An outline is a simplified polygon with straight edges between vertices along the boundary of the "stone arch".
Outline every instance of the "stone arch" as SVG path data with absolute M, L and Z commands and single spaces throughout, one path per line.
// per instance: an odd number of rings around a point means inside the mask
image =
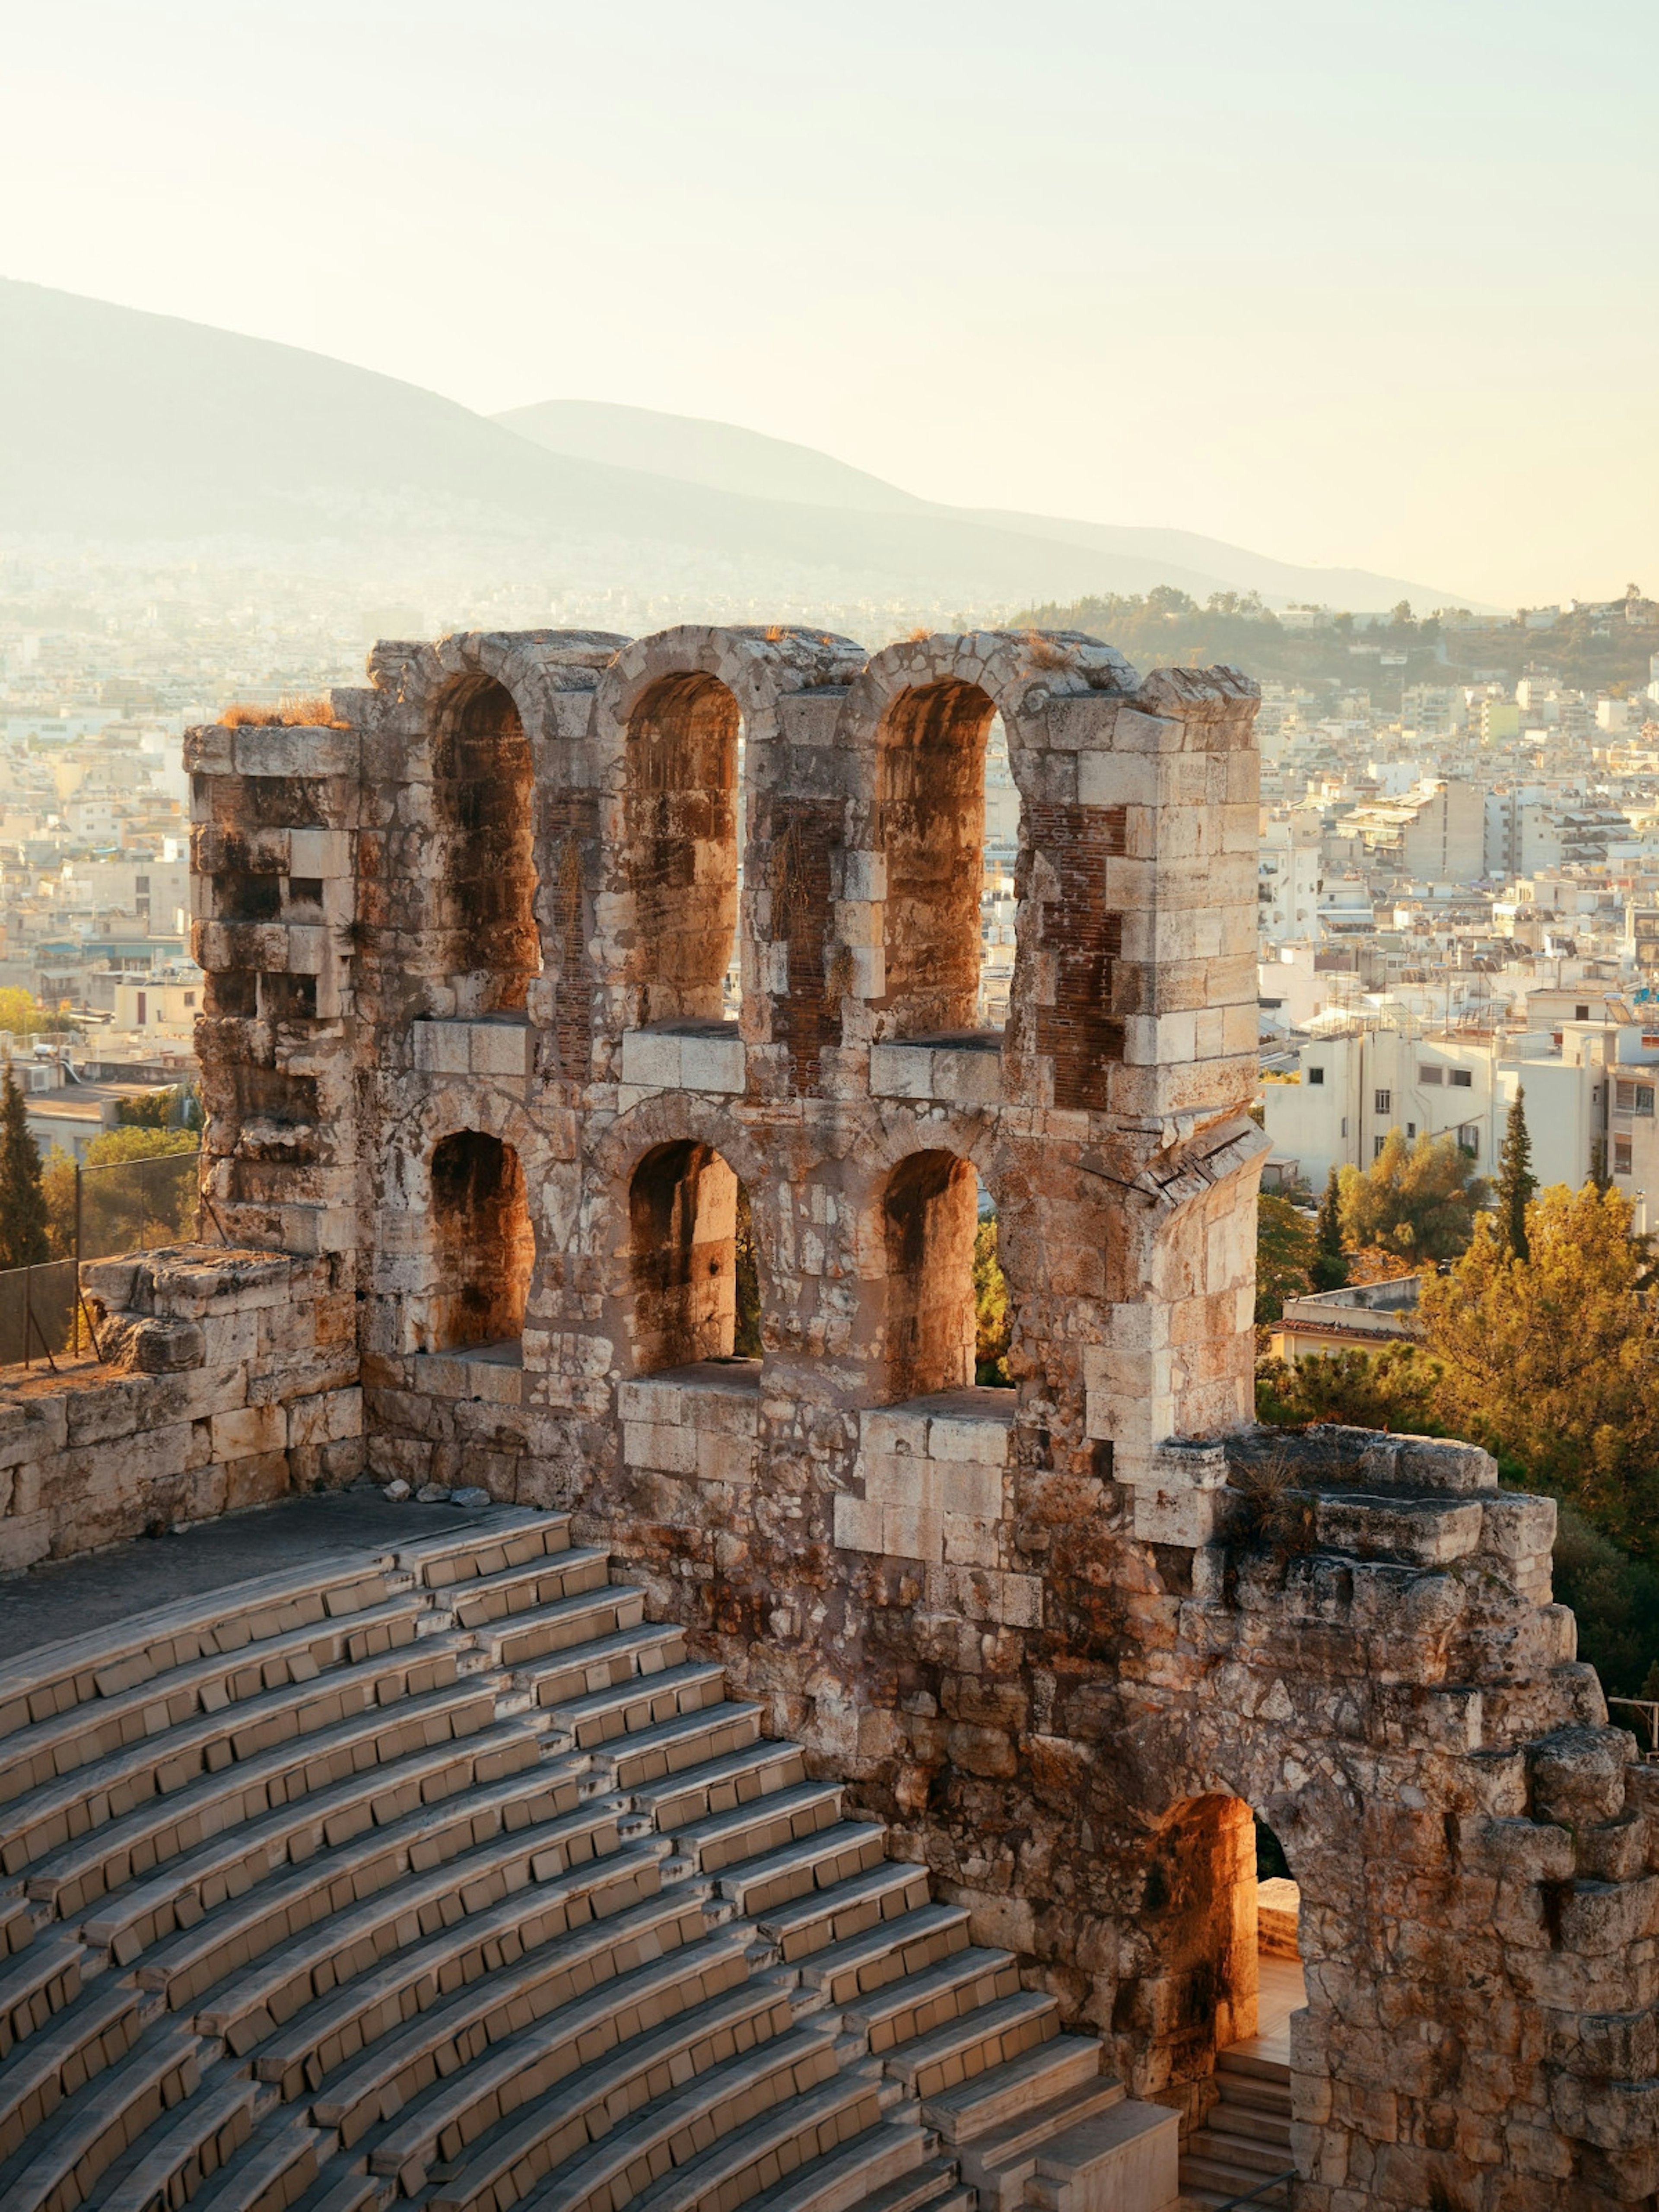
M 535 918 L 534 776 L 529 743 L 516 702 L 508 689 L 488 675 L 456 678 L 437 701 L 432 744 L 433 809 L 440 852 L 439 921 L 445 969 L 453 976 L 465 1012 L 472 1014 L 522 1009 L 528 983 L 541 966 L 539 940 Z
M 641 1376 L 669 1367 L 733 1355 L 739 1197 L 749 1201 L 757 1296 L 763 1315 L 771 1295 L 769 1206 L 772 1194 L 765 1155 L 737 1115 L 706 1111 L 706 1103 L 666 1092 L 643 1103 L 610 1129 L 598 1155 L 605 1185 L 613 1195 L 605 1266 L 611 1338 L 622 1374 Z
M 434 1283 L 428 1304 L 426 1349 L 443 1351 L 511 1340 L 520 1335 L 536 1250 L 523 1164 L 516 1149 L 492 1133 L 471 1127 L 452 1131 L 434 1145 L 428 1162 L 433 1231 Z
M 769 856 L 781 830 L 774 817 L 782 702 L 789 694 L 843 680 L 864 659 L 853 641 L 810 630 L 680 627 L 643 640 L 621 652 L 599 680 L 591 732 L 594 772 L 599 789 L 609 924 L 600 931 L 601 963 L 615 1028 L 722 1017 L 721 986 L 739 917 L 738 884 L 744 883 L 744 974 L 753 973 L 752 942 L 769 934 L 772 871 L 751 860 Z M 744 757 L 741 779 L 736 758 L 739 727 Z
M 1041 767 L 1042 727 L 1055 697 L 1133 688 L 1135 672 L 1115 649 L 1079 634 L 980 632 L 902 641 L 877 653 L 849 690 L 841 720 L 841 736 L 859 756 L 859 795 L 849 843 L 869 855 L 860 869 L 873 908 L 864 932 L 881 956 L 865 968 L 871 1036 L 886 1041 L 973 1030 L 978 988 L 986 739 L 994 717 L 1001 716 L 1022 813 L 1021 850 L 1024 851 L 1026 811 L 1048 797 Z M 1018 945 L 1015 969 L 1029 955 Z
M 974 1379 L 974 1304 L 972 1267 L 978 1183 L 973 1164 L 952 1151 L 933 1148 L 909 1152 L 893 1167 L 882 1186 L 881 1212 L 884 1267 L 882 1339 L 884 1396 L 890 1403 L 971 1384 Z
M 722 1018 L 724 981 L 731 963 L 738 917 L 740 714 L 736 696 L 720 678 L 702 672 L 683 672 L 659 678 L 642 693 L 628 720 L 628 766 L 623 825 L 634 911 L 632 974 L 639 1026 L 678 1020 Z

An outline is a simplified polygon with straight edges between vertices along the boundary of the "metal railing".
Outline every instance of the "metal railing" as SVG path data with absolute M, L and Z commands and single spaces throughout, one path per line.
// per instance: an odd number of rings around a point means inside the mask
M 1254 2203 L 1270 2190 L 1279 2188 L 1298 2178 L 1297 2169 L 1291 2168 L 1276 2175 L 1266 2178 L 1249 2191 L 1229 2197 L 1213 2209 L 1213 2212 L 1236 2212 L 1236 2209 Z
M 199 1149 L 76 1169 L 70 1255 L 56 1260 L 0 1272 L 0 1366 L 30 1365 L 41 1359 L 55 1370 L 56 1359 L 98 1349 L 90 1316 L 80 1289 L 80 1266 L 84 1262 L 197 1240 L 204 1209 L 198 1194 Z
M 1642 1716 L 1646 1723 L 1650 1736 L 1650 1747 L 1643 1755 L 1645 1763 L 1659 1762 L 1659 1701 L 1632 1698 L 1608 1696 L 1606 1701 L 1608 1705 L 1629 1707 Z

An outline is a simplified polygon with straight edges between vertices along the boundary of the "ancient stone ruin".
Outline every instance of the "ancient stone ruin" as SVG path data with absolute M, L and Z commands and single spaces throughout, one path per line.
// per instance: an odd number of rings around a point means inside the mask
M 1130 2212 L 1223 2200 L 1221 2143 L 1302 2212 L 1520 2212 L 1659 2205 L 1659 1771 L 1638 1766 L 1549 1590 L 1553 1506 L 1505 1491 L 1475 1449 L 1332 1428 L 1279 1438 L 1252 1427 L 1256 975 L 1255 690 L 1231 670 L 1135 672 L 1108 645 L 1076 635 L 933 635 L 884 649 L 785 627 L 622 637 L 544 632 L 380 646 L 326 725 L 205 727 L 190 736 L 212 1242 L 87 1270 L 106 1364 L 11 1390 L 0 1407 L 0 1559 L 16 1567 L 304 1491 L 440 1486 L 472 1505 L 387 1506 L 308 1562 L 0 1666 L 0 1798 L 7 1810 L 0 2179 L 20 2208 L 432 2204 L 440 2212 Z M 1016 957 L 1006 1023 L 977 1027 L 985 746 L 999 716 L 1019 802 Z M 1007 1389 L 975 1386 L 972 1264 L 981 1193 L 994 1206 L 1012 1324 Z M 1306 1982 L 1285 2067 L 1250 2066 L 1262 1960 L 1294 1947 Z M 1300 1911 L 1258 1915 L 1255 1814 L 1283 1843 Z M 739 1278 L 753 1251 L 760 1346 L 739 1342 Z

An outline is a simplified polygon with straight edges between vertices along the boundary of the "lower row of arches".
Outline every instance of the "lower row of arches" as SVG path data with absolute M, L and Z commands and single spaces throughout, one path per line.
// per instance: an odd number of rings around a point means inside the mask
M 1012 1304 L 1000 1254 L 997 1218 L 972 1163 L 945 1149 L 908 1154 L 890 1170 L 880 1199 L 884 1273 L 881 1346 L 886 1399 L 892 1402 L 973 1384 L 1006 1386 Z M 653 1146 L 635 1163 L 626 1193 L 627 1290 L 631 1309 L 634 1373 L 641 1376 L 700 1361 L 757 1358 L 763 1348 L 763 1278 L 749 1191 L 720 1152 L 702 1139 L 683 1139 Z M 526 1177 L 515 1147 L 496 1135 L 470 1129 L 448 1133 L 433 1149 L 430 1170 L 434 1272 L 420 1349 L 438 1352 L 505 1343 L 520 1335 L 536 1252 Z

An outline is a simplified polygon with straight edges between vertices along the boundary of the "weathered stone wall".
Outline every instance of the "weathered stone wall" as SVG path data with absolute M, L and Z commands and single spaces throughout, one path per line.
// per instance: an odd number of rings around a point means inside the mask
M 1218 2033 L 1246 2033 L 1254 2002 L 1247 1805 L 1272 1820 L 1299 1882 L 1310 2003 L 1297 2030 L 1300 2203 L 1325 2211 L 1646 2203 L 1659 2185 L 1659 1851 L 1650 1793 L 1548 1594 L 1549 1506 L 1498 1492 L 1490 1461 L 1461 1448 L 1328 1435 L 1294 1451 L 1252 1438 L 1255 988 L 1254 690 L 1231 671 L 1136 672 L 1097 641 L 994 634 L 914 641 L 874 655 L 811 632 L 678 630 L 637 641 L 551 633 L 379 647 L 369 690 L 334 695 L 339 728 L 193 734 L 213 1196 L 239 1238 L 356 1264 L 368 1462 L 379 1477 L 482 1485 L 501 1498 L 571 1507 L 826 1771 L 848 1776 L 976 1918 L 1105 2039 L 1134 2088 L 1201 2111 Z M 1006 1030 L 972 1032 L 965 931 L 977 866 L 980 747 L 1000 713 L 1021 799 L 1017 958 Z M 459 1255 L 434 1186 L 441 1146 L 466 1132 L 509 1148 L 523 1180 L 534 1259 L 498 1226 Z M 964 1389 L 971 1170 L 995 1200 L 1012 1315 L 1012 1392 Z M 751 1202 L 764 1337 L 759 1360 L 731 1364 L 732 1176 Z M 496 1269 L 524 1292 L 516 1342 L 464 1342 L 453 1281 Z M 503 855 L 487 959 L 461 908 L 491 836 Z M 733 913 L 744 988 L 739 1024 L 715 1019 Z M 475 790 L 454 769 L 457 714 L 477 734 Z
M 310 1489 L 349 1485 L 364 1467 L 356 1296 L 342 1261 L 193 1245 L 83 1266 L 82 1282 L 102 1358 L 10 1372 L 0 1395 L 0 1569 L 13 1570 Z

